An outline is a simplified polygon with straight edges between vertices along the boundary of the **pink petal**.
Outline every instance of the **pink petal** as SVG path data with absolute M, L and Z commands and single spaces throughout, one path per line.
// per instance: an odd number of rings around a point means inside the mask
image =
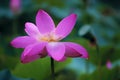
M 85 48 L 80 45 L 76 44 L 77 43 L 68 42 L 64 42 L 65 47 L 66 51 L 65 56 L 71 57 L 75 57 L 88 58 L 88 54 Z
M 42 34 L 51 32 L 55 27 L 55 25 L 52 19 L 48 14 L 49 13 L 44 12 L 46 11 L 40 10 L 39 10 L 36 17 L 36 24 L 39 29 L 39 30 Z
M 25 25 L 25 30 L 28 35 L 32 37 L 37 38 L 40 36 L 41 36 L 41 35 L 38 29 L 33 23 L 27 22 Z
M 44 49 L 47 43 L 45 42 L 41 42 L 43 43 L 37 43 L 27 46 L 21 56 L 21 61 L 22 63 L 26 63 L 31 62 L 39 58 L 44 57 L 47 55 L 47 54 L 43 52 Z
M 62 38 L 66 37 L 72 30 L 76 22 L 77 16 L 76 14 L 71 14 L 71 15 L 63 19 L 58 25 L 55 32 L 56 34 L 57 35 L 61 37 Z
M 16 48 L 25 48 L 27 46 L 36 42 L 36 40 L 31 37 L 27 36 L 22 36 L 18 37 L 14 39 L 11 41 L 11 45 Z
M 50 42 L 50 44 L 49 42 L 47 46 L 46 46 L 48 53 L 54 60 L 58 61 L 62 61 L 66 58 L 64 56 L 65 52 L 65 48 L 64 44 L 63 44 L 59 42 Z

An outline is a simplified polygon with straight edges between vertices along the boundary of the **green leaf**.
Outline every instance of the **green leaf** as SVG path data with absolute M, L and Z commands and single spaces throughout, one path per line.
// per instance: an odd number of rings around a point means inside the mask
M 80 36 L 84 36 L 86 34 L 90 31 L 91 27 L 92 26 L 86 24 L 84 25 L 79 29 L 78 33 Z
M 1 71 L 0 72 L 0 80 L 32 80 L 30 79 L 25 79 L 16 77 L 10 74 L 12 73 L 8 70 L 3 70 Z
M 105 67 L 103 67 L 102 66 L 101 71 L 97 69 L 95 70 L 97 71 L 92 72 L 94 73 L 87 75 L 89 74 L 85 74 L 81 75 L 79 80 L 119 80 L 120 79 L 119 75 L 120 75 L 119 71 L 119 67 L 116 67 L 110 70 Z
M 36 80 L 43 80 L 51 76 L 51 69 L 50 62 L 50 58 L 46 57 L 47 58 L 43 58 L 35 61 L 27 64 L 23 64 L 19 63 L 16 67 L 14 71 L 13 69 L 13 74 L 20 77 L 31 78 L 35 79 Z M 69 59 L 64 62 L 55 62 L 55 72 L 56 72 L 64 68 L 70 61 Z
M 4 54 L 0 54 L 0 69 L 8 68 L 9 69 L 14 69 L 15 65 L 18 63 L 18 59 L 20 58 L 16 57 L 10 56 Z

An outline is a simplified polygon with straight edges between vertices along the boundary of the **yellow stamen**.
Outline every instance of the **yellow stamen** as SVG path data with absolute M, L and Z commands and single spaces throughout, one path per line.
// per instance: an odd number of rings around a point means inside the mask
M 43 36 L 37 40 L 41 41 L 54 42 L 56 42 L 60 40 L 58 39 L 53 35 L 45 35 Z

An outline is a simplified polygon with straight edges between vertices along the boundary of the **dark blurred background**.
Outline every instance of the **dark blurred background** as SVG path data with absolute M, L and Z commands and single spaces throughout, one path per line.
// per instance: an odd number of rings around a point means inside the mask
M 35 23 L 35 18 L 36 14 L 39 9 L 42 9 L 49 13 L 53 19 L 56 25 L 57 25 L 60 20 L 72 13 L 76 13 L 78 16 L 77 22 L 74 29 L 70 35 L 63 40 L 64 41 L 70 41 L 75 42 L 85 47 L 87 50 L 89 54 L 89 59 L 87 60 L 79 58 L 69 58 L 64 62 L 55 62 L 55 72 L 56 80 L 120 80 L 120 0 L 20 0 L 19 4 L 21 4 L 17 7 L 12 6 L 14 7 L 11 8 L 10 4 L 11 0 L 0 0 L 0 80 L 51 80 L 50 60 L 49 57 L 43 58 L 27 64 L 21 64 L 20 61 L 20 56 L 23 49 L 17 49 L 13 48 L 10 44 L 11 40 L 17 36 L 27 35 L 24 31 L 24 27 L 25 22 L 31 22 Z

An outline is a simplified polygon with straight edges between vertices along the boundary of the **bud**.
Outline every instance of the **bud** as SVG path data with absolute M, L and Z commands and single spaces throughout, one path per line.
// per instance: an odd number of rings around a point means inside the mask
M 15 14 L 16 14 L 20 13 L 21 7 L 21 0 L 10 0 L 10 5 L 11 11 Z
M 110 60 L 108 60 L 106 64 L 106 66 L 109 70 L 110 69 L 112 68 L 112 64 Z

